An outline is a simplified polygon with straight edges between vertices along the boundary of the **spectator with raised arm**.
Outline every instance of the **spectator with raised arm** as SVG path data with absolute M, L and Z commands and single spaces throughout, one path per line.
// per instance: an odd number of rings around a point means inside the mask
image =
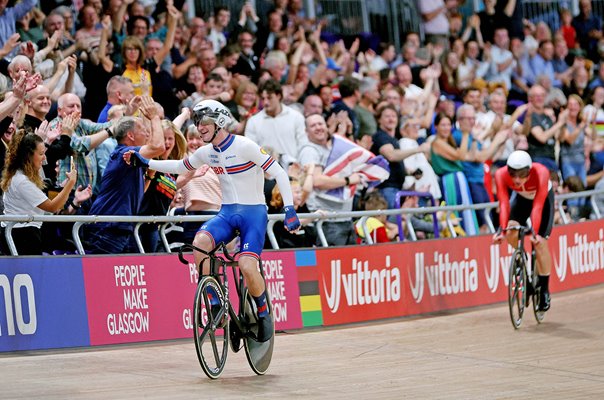
M 535 85 L 530 89 L 528 97 L 529 103 L 527 112 L 524 118 L 523 127 L 523 135 L 527 136 L 528 144 L 528 152 L 534 161 L 538 162 L 546 167 L 551 171 L 556 172 L 559 170 L 555 157 L 555 146 L 561 132 L 562 128 L 566 122 L 567 111 L 563 111 L 559 116 L 556 123 L 552 118 L 552 113 L 546 110 L 545 105 L 545 89 L 539 85 Z
M 375 154 L 380 154 L 388 160 L 390 172 L 388 179 L 381 183 L 378 187 L 379 191 L 386 200 L 390 209 L 396 209 L 396 195 L 402 188 L 405 181 L 406 171 L 404 161 L 406 158 L 415 154 L 428 151 L 429 145 L 425 144 L 414 148 L 402 150 L 399 144 L 400 136 L 398 132 L 398 115 L 396 109 L 391 105 L 386 105 L 377 110 L 378 131 L 373 136 L 373 144 L 371 151 Z M 395 215 L 390 219 L 394 222 Z
M 12 7 L 7 7 L 8 3 L 8 0 L 0 0 L 0 47 L 2 47 L 16 31 L 16 22 L 28 13 L 36 4 L 36 0 L 24 0 Z
M 5 165 L 0 187 L 4 193 L 4 215 L 42 215 L 48 212 L 55 213 L 63 208 L 76 182 L 77 172 L 74 168 L 69 172 L 67 182 L 60 192 L 51 200 L 45 195 L 43 190 L 45 186 L 39 172 L 45 160 L 46 148 L 42 138 L 38 135 L 21 130 L 16 133 L 11 142 Z M 42 239 L 41 230 L 42 222 L 20 222 L 13 225 L 12 236 L 18 255 L 42 255 Z M 5 235 L 1 235 L 1 240 L 5 242 Z M 4 252 L 8 250 L 5 243 Z M 2 226 L 7 227 L 3 221 Z
M 78 186 L 85 187 L 89 185 L 94 189 L 100 180 L 98 174 L 96 153 L 94 149 L 110 136 L 111 132 L 108 128 L 113 124 L 109 123 L 100 124 L 85 119 L 81 119 L 81 111 L 82 107 L 80 98 L 73 94 L 68 93 L 61 96 L 58 101 L 57 111 L 58 116 L 49 123 L 50 129 L 64 126 L 64 118 L 72 118 L 76 121 L 71 138 L 71 148 L 73 157 L 73 161 L 78 171 Z M 70 157 L 66 157 L 59 161 L 59 169 L 58 182 L 64 180 L 67 173 L 73 166 L 72 166 Z
M 142 165 L 128 165 L 123 158 L 124 153 L 133 150 L 138 151 L 143 157 L 151 158 L 160 156 L 165 150 L 165 141 L 163 135 L 163 131 L 155 102 L 148 96 L 143 96 L 141 104 L 141 112 L 144 117 L 150 120 L 150 129 L 139 117 L 124 117 L 116 124 L 114 136 L 119 144 L 111 155 L 103 176 L 99 193 L 90 210 L 89 215 L 135 215 L 139 213 L 144 192 L 145 170 Z M 104 222 L 85 227 L 85 234 L 88 244 L 88 249 L 94 254 L 117 254 L 129 251 L 131 238 L 134 227 L 131 223 L 115 222 Z

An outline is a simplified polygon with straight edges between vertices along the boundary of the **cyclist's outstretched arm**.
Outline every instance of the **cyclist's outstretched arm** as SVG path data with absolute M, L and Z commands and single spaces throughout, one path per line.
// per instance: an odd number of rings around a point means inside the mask
M 194 154 L 181 160 L 149 160 L 149 168 L 161 172 L 167 173 L 182 174 L 189 171 L 197 169 L 206 163 L 205 160 L 203 147 L 197 150 Z

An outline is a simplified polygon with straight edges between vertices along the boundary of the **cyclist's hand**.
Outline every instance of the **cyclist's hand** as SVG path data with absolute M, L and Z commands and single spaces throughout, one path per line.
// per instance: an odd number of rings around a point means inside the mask
M 288 231 L 293 232 L 299 229 L 301 225 L 293 205 L 289 205 L 284 207 L 284 211 L 285 215 L 284 223 L 285 227 Z
M 500 244 L 504 239 L 504 235 L 503 232 L 500 231 L 493 235 L 492 242 L 496 244 Z
M 135 167 L 140 166 L 144 167 L 148 167 L 149 163 L 149 159 L 146 158 L 142 156 L 139 152 L 132 150 L 131 150 L 124 153 L 123 158 L 126 163 Z
M 537 245 L 546 239 L 543 238 L 543 237 L 537 234 L 532 236 L 531 237 L 531 242 L 536 245 Z

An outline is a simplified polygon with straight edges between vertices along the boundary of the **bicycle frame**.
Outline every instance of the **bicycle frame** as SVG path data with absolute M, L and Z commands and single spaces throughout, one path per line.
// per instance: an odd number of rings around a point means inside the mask
M 531 245 L 531 256 L 530 265 L 528 262 L 528 255 L 524 243 L 526 234 L 530 234 L 534 238 L 535 234 L 532 228 L 518 225 L 518 226 L 507 227 L 505 231 L 518 230 L 518 242 L 514 254 L 514 258 L 518 252 L 522 258 L 522 269 L 521 276 L 524 276 L 523 289 L 523 304 L 518 307 L 518 317 L 514 316 L 513 298 L 510 294 L 512 289 L 511 286 L 508 289 L 508 301 L 510 309 L 510 315 L 515 329 L 518 329 L 522 321 L 525 305 L 528 300 L 532 298 L 533 302 L 533 309 L 536 320 L 539 324 L 543 319 L 544 313 L 540 311 L 537 302 L 540 296 L 537 281 L 536 249 Z M 510 270 L 510 280 L 509 285 L 513 284 L 512 279 L 517 279 L 518 273 L 514 271 Z M 513 262 L 510 268 L 515 268 L 515 263 Z
M 524 245 L 525 236 L 528 234 L 535 238 L 535 234 L 532 228 L 520 225 L 509 227 L 504 230 L 506 231 L 510 231 L 514 230 L 518 231 L 518 240 L 517 249 L 522 253 L 525 258 L 525 265 L 529 265 L 528 262 L 528 253 Z M 536 252 L 534 246 L 531 245 L 531 250 L 530 271 L 527 271 L 527 279 L 534 289 L 535 287 L 533 280 L 533 275 L 535 274 L 536 262 Z
M 205 276 L 212 276 L 221 284 L 228 306 L 228 311 L 230 319 L 236 326 L 240 332 L 250 337 L 250 333 L 244 323 L 240 318 L 230 301 L 228 280 L 226 271 L 228 267 L 232 267 L 233 276 L 238 299 L 239 312 L 244 306 L 245 300 L 243 296 L 244 278 L 238 267 L 239 263 L 235 258 L 238 253 L 230 254 L 225 243 L 221 242 L 208 252 L 191 244 L 186 244 L 180 247 L 178 254 L 180 261 L 185 264 L 189 263 L 184 257 L 183 252 L 188 250 L 197 251 L 209 257 L 210 265 L 208 274 L 203 274 L 200 267 L 198 282 Z M 264 273 L 261 267 L 260 270 L 261 274 L 264 280 Z M 216 254 L 222 252 L 224 259 Z

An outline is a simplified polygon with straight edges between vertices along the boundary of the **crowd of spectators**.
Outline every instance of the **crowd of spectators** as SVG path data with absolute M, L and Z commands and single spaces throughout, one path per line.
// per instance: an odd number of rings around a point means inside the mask
M 49 1 L 23 0 L 15 2 L 0 1 L 0 111 L 3 211 L 6 215 L 39 214 L 122 215 L 215 214 L 221 205 L 220 187 L 213 171 L 172 176 L 124 164 L 119 156 L 135 146 L 148 157 L 176 160 L 204 145 L 190 119 L 192 108 L 202 99 L 220 100 L 234 116 L 229 131 L 249 137 L 273 155 L 290 174 L 297 211 L 326 212 L 422 206 L 430 196 L 439 204 L 482 203 L 497 199 L 491 176 L 513 150 L 522 149 L 548 168 L 560 192 L 604 187 L 604 41 L 601 16 L 593 14 L 591 0 L 579 0 L 579 13 L 574 16 L 563 1 L 557 13 L 524 18 L 517 0 L 485 0 L 480 12 L 464 16 L 460 0 L 424 0 L 417 2 L 423 33 L 406 32 L 400 51 L 385 40 L 373 49 L 365 36 L 337 38 L 323 34 L 327 20 L 306 18 L 301 0 L 274 0 L 261 16 L 249 2 L 234 16 L 226 5 L 187 20 L 183 0 L 117 0 Z M 14 225 L 12 233 L 19 254 L 75 252 L 68 225 L 55 223 L 26 223 Z M 138 252 L 131 224 L 91 224 L 83 233 L 86 249 L 93 253 Z M 343 245 L 361 242 L 366 233 L 357 222 L 344 218 L 327 221 L 322 227 L 329 245 Z M 302 221 L 305 228 L 296 234 L 278 230 L 280 246 L 310 246 L 319 243 L 313 221 Z M 371 221 L 373 240 L 396 240 L 398 232 L 391 218 L 376 218 Z M 139 232 L 146 252 L 162 251 L 157 225 L 149 224 Z M 473 222 L 464 218 L 459 232 L 470 234 L 487 231 L 487 215 L 478 211 Z M 432 236 L 435 228 L 430 216 L 406 216 L 422 238 Z M 567 203 L 568 216 L 574 220 L 591 217 L 589 206 L 583 199 Z M 266 181 L 266 197 L 270 212 L 281 213 L 280 195 L 272 182 Z M 190 241 L 200 224 L 185 223 L 181 241 Z M 421 195 L 396 196 L 400 190 L 425 193 Z

